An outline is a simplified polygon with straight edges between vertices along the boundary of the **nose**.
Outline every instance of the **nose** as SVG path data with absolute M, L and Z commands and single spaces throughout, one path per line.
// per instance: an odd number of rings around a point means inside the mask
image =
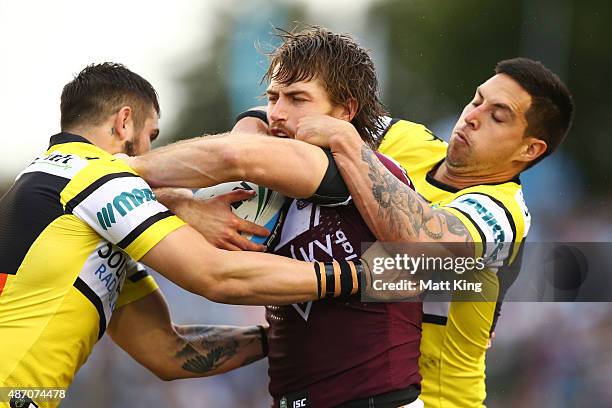
M 274 103 L 268 103 L 268 113 L 270 122 L 286 121 L 287 116 L 283 100 L 280 96 Z
M 480 116 L 482 108 L 482 104 L 478 106 L 466 113 L 464 120 L 466 124 L 469 128 L 473 130 L 477 130 L 479 128 L 480 124 Z

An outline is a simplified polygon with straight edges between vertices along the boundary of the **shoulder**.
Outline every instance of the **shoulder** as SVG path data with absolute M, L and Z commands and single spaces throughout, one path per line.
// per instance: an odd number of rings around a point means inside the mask
M 446 156 L 447 143 L 442 140 L 424 125 L 396 118 L 393 119 L 389 118 L 385 129 L 379 138 L 380 142 L 379 149 L 380 152 L 397 160 L 410 174 L 416 167 L 431 166 Z
M 425 126 L 421 124 L 398 118 L 385 117 L 383 122 L 385 125 L 379 139 L 381 142 L 381 149 L 398 142 L 405 144 L 410 143 L 414 144 L 417 143 L 434 142 L 433 145 L 440 145 L 445 147 L 446 143 Z
M 474 241 L 485 243 L 489 249 L 485 251 L 490 254 L 503 253 L 506 249 L 510 253 L 514 252 L 511 247 L 522 242 L 528 233 L 531 221 L 530 215 L 524 200 L 521 186 L 515 180 L 500 184 L 486 185 L 479 185 L 460 190 L 445 207 L 455 210 L 461 218 L 465 219 L 477 232 Z

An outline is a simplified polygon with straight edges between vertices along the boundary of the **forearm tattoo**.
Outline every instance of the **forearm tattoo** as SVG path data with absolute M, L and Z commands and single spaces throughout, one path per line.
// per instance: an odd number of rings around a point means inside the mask
M 404 184 L 385 168 L 377 158 L 372 150 L 363 144 L 361 151 L 362 160 L 368 165 L 368 175 L 372 185 L 372 194 L 378 205 L 378 216 L 385 221 L 391 230 L 391 238 L 396 241 L 416 239 L 422 231 L 430 240 L 438 241 L 442 239 L 446 230 L 453 234 L 464 238 L 466 243 L 470 240 L 469 232 L 462 222 L 446 211 L 433 209 L 413 190 Z
M 262 358 L 261 347 L 252 347 L 254 343 L 261 344 L 260 332 L 258 327 L 246 328 L 241 328 L 206 326 L 188 326 L 176 328 L 186 342 L 181 350 L 177 352 L 176 357 L 184 370 L 199 374 L 211 374 L 218 370 L 223 370 L 224 366 L 231 363 L 234 367 L 247 365 Z M 238 358 L 243 360 L 236 364 Z M 250 351 L 244 351 L 248 347 Z

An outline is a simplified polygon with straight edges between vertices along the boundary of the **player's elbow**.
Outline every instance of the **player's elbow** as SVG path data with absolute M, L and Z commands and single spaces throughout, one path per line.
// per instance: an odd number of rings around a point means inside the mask
M 251 295 L 244 290 L 244 286 L 240 283 L 239 279 L 231 277 L 226 274 L 220 274 L 213 283 L 208 286 L 205 297 L 209 300 L 213 302 L 227 304 L 245 304 L 246 301 Z
M 162 371 L 155 371 L 153 372 L 156 376 L 156 377 L 162 381 L 167 382 L 173 381 L 182 378 L 174 373 L 173 373 Z

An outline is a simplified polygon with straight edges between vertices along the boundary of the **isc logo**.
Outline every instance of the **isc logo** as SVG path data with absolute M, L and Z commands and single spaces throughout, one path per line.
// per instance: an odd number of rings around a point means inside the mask
M 301 399 L 293 400 L 290 408 L 304 408 L 308 407 L 307 402 L 307 398 L 303 398 Z M 279 408 L 289 408 L 287 402 L 288 404 L 288 401 L 286 397 L 282 397 L 280 401 Z
M 293 401 L 292 408 L 304 408 L 307 406 L 306 403 L 306 398 L 304 398 L 300 400 Z
M 105 231 L 115 223 L 117 223 L 114 210 L 118 212 L 121 217 L 125 216 L 126 214 L 146 201 L 153 201 L 156 199 L 154 193 L 149 189 L 134 189 L 130 192 L 124 192 L 116 196 L 112 202 L 106 204 L 97 214 L 98 222 Z

